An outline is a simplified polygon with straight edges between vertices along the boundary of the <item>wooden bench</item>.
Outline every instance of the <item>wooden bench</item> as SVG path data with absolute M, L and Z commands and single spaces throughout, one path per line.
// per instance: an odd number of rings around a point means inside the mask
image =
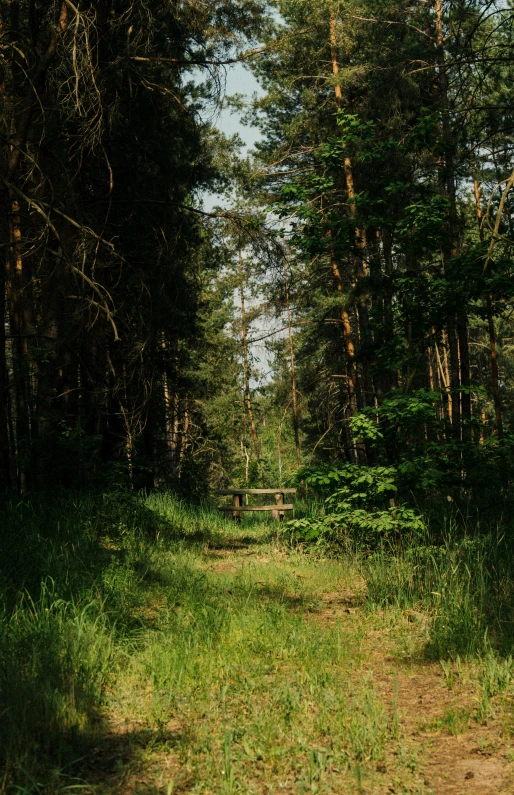
M 216 492 L 218 495 L 227 496 L 232 496 L 232 506 L 220 506 L 219 510 L 231 513 L 234 520 L 241 522 L 243 512 L 247 512 L 272 511 L 272 519 L 283 522 L 285 511 L 293 511 L 294 517 L 294 504 L 285 504 L 284 497 L 285 494 L 296 494 L 296 489 L 292 488 L 280 488 L 278 489 L 242 489 L 220 490 Z M 244 495 L 274 495 L 276 504 L 255 506 L 243 506 L 242 499 Z

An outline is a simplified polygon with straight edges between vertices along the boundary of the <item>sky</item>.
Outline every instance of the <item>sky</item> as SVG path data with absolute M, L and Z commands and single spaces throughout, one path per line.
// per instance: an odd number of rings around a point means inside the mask
M 252 73 L 242 64 L 236 64 L 227 68 L 225 93 L 229 96 L 236 93 L 246 95 L 249 103 L 254 93 L 262 96 L 263 92 L 256 79 Z M 250 126 L 245 126 L 241 124 L 239 113 L 232 113 L 228 110 L 223 110 L 216 119 L 215 124 L 221 131 L 228 135 L 232 135 L 238 133 L 248 148 L 251 148 L 259 138 L 259 132 L 257 128 Z
M 241 153 L 242 155 L 251 150 L 254 145 L 261 137 L 258 128 L 241 124 L 241 113 L 237 111 L 233 112 L 228 109 L 223 109 L 210 119 L 211 123 L 228 136 L 238 134 L 243 142 L 244 148 Z M 226 68 L 225 95 L 241 94 L 248 98 L 248 104 L 255 92 L 262 97 L 264 92 L 251 72 L 240 63 Z M 260 378 L 256 381 L 252 380 L 252 388 L 257 387 L 258 383 L 266 382 L 269 378 L 267 361 L 269 357 L 264 342 L 250 343 L 253 359 L 253 363 L 260 371 Z M 269 333 L 272 329 L 274 324 L 270 317 L 261 316 L 249 329 L 249 336 L 258 338 Z M 205 194 L 203 198 L 203 207 L 206 211 L 210 211 L 216 206 L 223 206 L 225 201 L 214 194 Z M 239 294 L 234 292 L 234 302 L 237 307 L 239 301 Z M 252 306 L 251 298 L 247 296 L 248 307 Z
M 244 148 L 241 153 L 244 156 L 260 138 L 260 131 L 256 127 L 241 124 L 241 112 L 224 108 L 215 113 L 210 119 L 211 123 L 227 136 L 231 136 L 237 133 L 243 142 Z M 237 64 L 226 67 L 224 95 L 229 96 L 240 93 L 246 97 L 249 105 L 254 93 L 262 95 L 262 90 L 253 74 L 242 64 Z M 223 201 L 214 194 L 206 193 L 203 197 L 203 207 L 206 211 L 210 211 L 217 205 L 223 205 Z

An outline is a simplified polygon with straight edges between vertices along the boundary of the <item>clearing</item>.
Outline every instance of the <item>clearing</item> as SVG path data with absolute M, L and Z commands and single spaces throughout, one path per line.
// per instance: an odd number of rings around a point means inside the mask
M 226 522 L 226 530 L 213 536 L 157 549 L 154 562 L 142 572 L 137 597 L 127 592 L 127 604 L 141 626 L 125 649 L 88 742 L 87 767 L 81 775 L 95 793 L 341 793 L 434 793 L 438 795 L 484 795 L 514 792 L 511 707 L 508 695 L 494 696 L 486 686 L 488 662 L 429 661 L 422 654 L 430 626 L 422 614 L 369 604 L 364 582 L 355 563 L 347 560 L 334 561 L 282 546 L 270 538 L 269 526 L 245 522 L 240 529 Z

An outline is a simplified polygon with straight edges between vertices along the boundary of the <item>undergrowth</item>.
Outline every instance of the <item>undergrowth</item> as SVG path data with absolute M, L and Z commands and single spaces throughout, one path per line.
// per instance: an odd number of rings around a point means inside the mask
M 168 545 L 190 545 L 211 538 L 222 523 L 213 511 L 189 510 L 179 501 L 169 499 L 164 511 L 162 497 L 136 498 L 122 495 L 82 496 L 35 497 L 4 503 L 0 510 L 0 763 L 4 773 L 4 788 L 15 784 L 36 791 L 50 787 L 54 779 L 65 783 L 82 748 L 76 739 L 94 727 L 103 694 L 123 663 L 125 644 L 135 642 L 144 624 L 139 615 L 158 552 Z
M 409 503 L 399 472 L 393 467 L 368 467 L 348 465 L 306 467 L 297 475 L 316 495 L 315 510 L 288 523 L 283 534 L 292 544 L 308 544 L 335 556 L 348 556 L 361 561 L 361 570 L 367 585 L 367 602 L 372 607 L 393 607 L 422 611 L 430 631 L 424 653 L 431 658 L 482 655 L 491 650 L 510 655 L 514 645 L 514 535 L 502 515 L 508 504 L 499 502 L 494 512 L 473 513 L 469 493 L 461 508 L 452 497 L 435 493 L 424 510 Z
M 503 532 L 496 530 L 483 534 L 477 531 L 464 535 L 450 517 L 441 528 L 431 531 L 429 526 L 410 543 L 400 542 L 392 547 L 387 543 L 363 558 L 362 568 L 367 584 L 367 600 L 374 606 L 396 605 L 402 609 L 413 608 L 426 614 L 430 629 L 424 654 L 433 658 L 482 655 L 492 650 L 507 655 L 512 653 L 514 645 L 514 549 L 512 540 Z
M 143 736 L 174 749 L 191 779 L 188 791 L 199 791 L 206 776 L 216 792 L 238 792 L 246 770 L 259 770 L 271 780 L 294 768 L 305 791 L 318 791 L 328 766 L 358 778 L 382 761 L 390 744 L 401 746 L 396 719 L 377 696 L 372 680 L 352 681 L 348 674 L 358 657 L 358 636 L 342 638 L 338 629 L 306 622 L 305 616 L 323 608 L 314 592 L 341 591 L 343 575 L 364 580 L 364 604 L 369 613 L 418 611 L 426 625 L 423 655 L 441 661 L 448 681 L 466 658 L 480 663 L 481 700 L 476 716 L 487 717 L 491 697 L 513 686 L 513 595 L 514 561 L 509 537 L 495 531 L 464 534 L 450 518 L 431 530 L 429 523 L 412 538 L 387 540 L 371 548 L 347 547 L 342 560 L 329 560 L 334 551 L 324 543 L 277 548 L 276 525 L 246 516 L 241 529 L 208 505 L 192 507 L 168 495 L 35 497 L 5 503 L 0 511 L 0 766 L 0 791 L 24 793 L 61 792 L 95 785 L 95 775 L 113 776 L 129 754 L 105 716 L 114 715 L 130 738 L 130 753 L 135 760 Z M 259 555 L 233 573 L 225 561 L 233 546 L 258 547 Z M 172 771 L 164 789 L 183 786 Z M 94 755 L 99 745 L 106 760 L 100 764 Z M 254 569 L 261 556 L 263 569 Z M 403 745 L 400 758 L 409 757 Z

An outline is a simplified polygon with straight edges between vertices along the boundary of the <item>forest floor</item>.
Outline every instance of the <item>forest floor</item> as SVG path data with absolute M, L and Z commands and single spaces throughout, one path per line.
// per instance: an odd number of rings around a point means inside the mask
M 484 795 L 514 792 L 513 709 L 508 695 L 491 697 L 484 685 L 484 667 L 493 662 L 429 661 L 423 652 L 430 626 L 422 614 L 370 605 L 359 569 L 351 560 L 334 561 L 284 547 L 270 539 L 269 527 L 250 523 L 203 540 L 181 542 L 158 555 L 142 575 L 137 604 L 133 607 L 141 627 L 105 694 L 105 705 L 96 716 L 81 777 L 95 793 L 172 794 L 181 793 L 410 793 L 444 795 Z

